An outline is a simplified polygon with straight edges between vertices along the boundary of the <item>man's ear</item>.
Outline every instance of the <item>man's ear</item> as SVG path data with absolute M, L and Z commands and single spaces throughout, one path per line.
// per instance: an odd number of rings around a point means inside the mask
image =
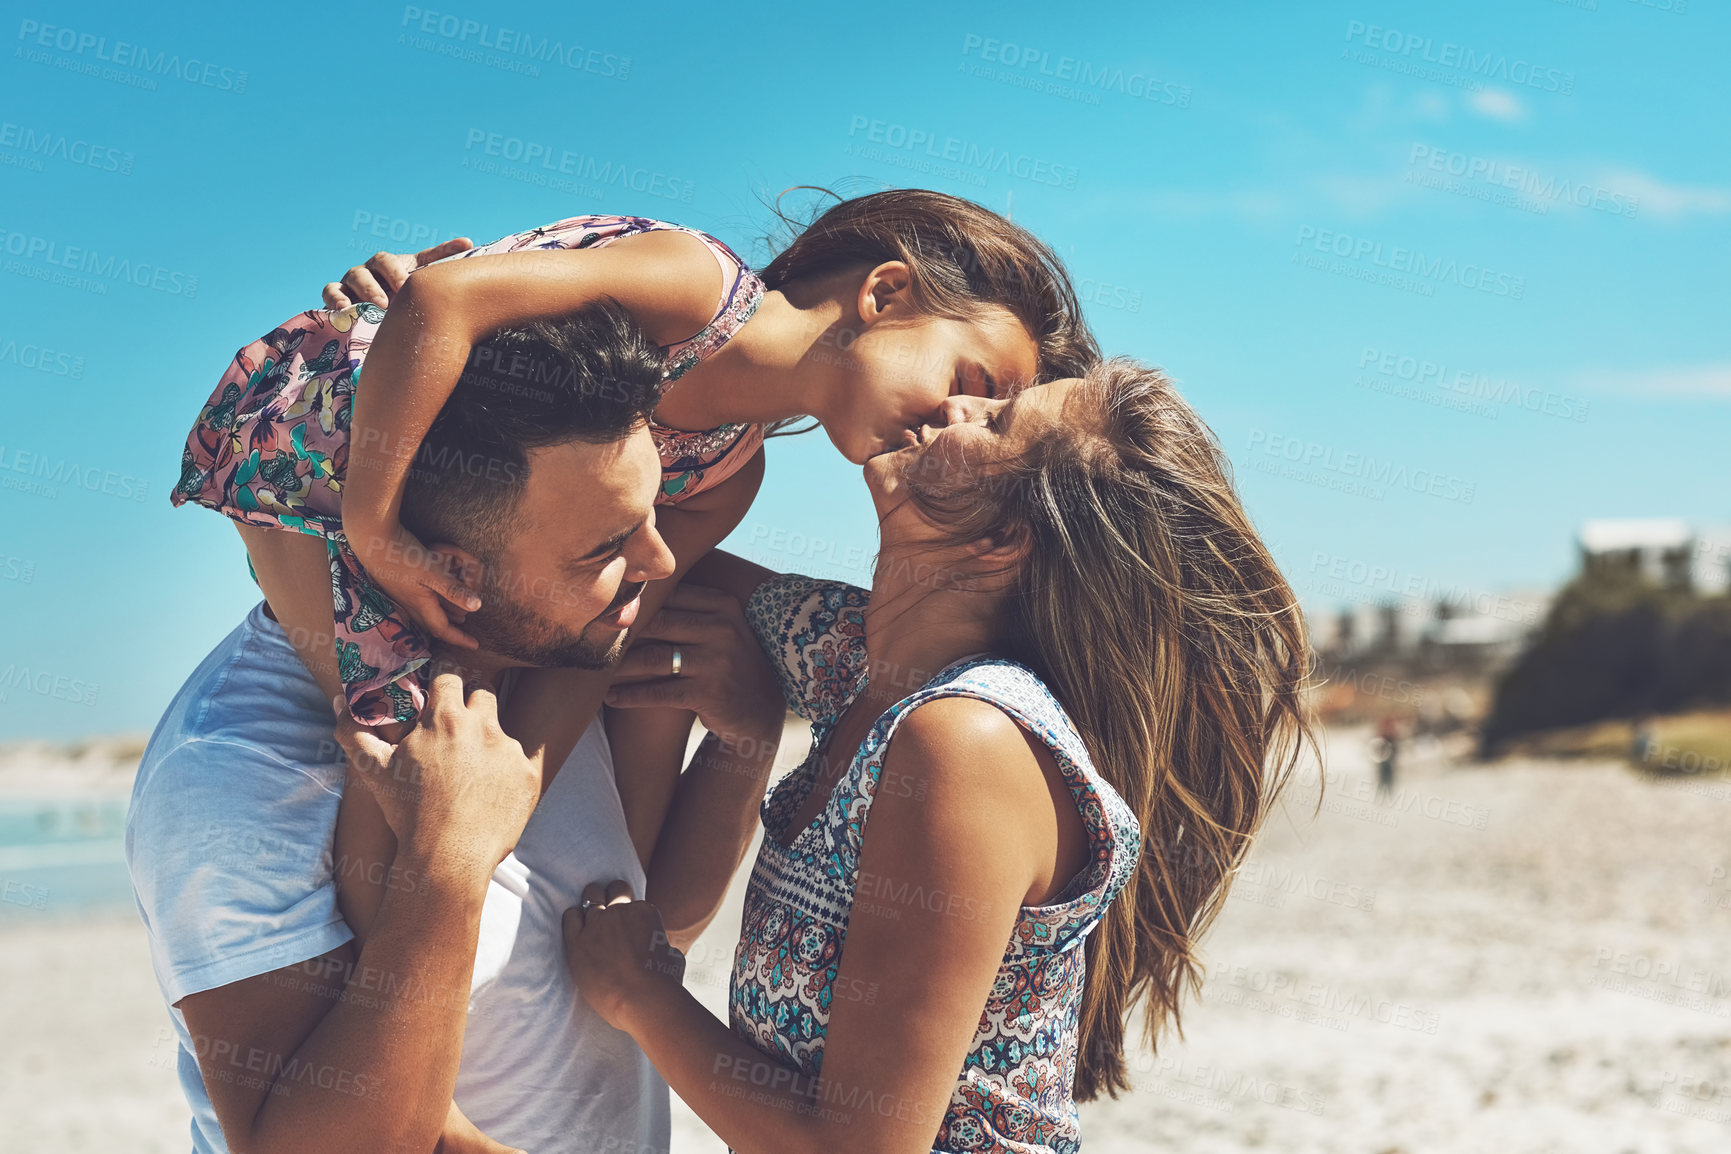
M 889 261 L 879 265 L 869 271 L 859 289 L 857 307 L 862 324 L 868 327 L 889 314 L 904 316 L 911 310 L 911 270 L 904 261 Z

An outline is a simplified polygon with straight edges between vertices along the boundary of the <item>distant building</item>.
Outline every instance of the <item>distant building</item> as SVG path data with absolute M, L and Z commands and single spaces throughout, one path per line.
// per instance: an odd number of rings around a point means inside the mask
M 1579 532 L 1582 572 L 1588 574 L 1620 572 L 1633 573 L 1655 584 L 1712 595 L 1731 589 L 1731 525 L 1696 529 L 1681 519 L 1655 518 L 1651 519 L 1601 519 L 1585 521 Z

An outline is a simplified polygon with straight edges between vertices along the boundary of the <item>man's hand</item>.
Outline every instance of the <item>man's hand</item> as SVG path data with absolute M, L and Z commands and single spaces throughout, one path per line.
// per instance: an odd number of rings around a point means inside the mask
M 634 639 L 632 646 L 619 665 L 605 703 L 616 708 L 673 707 L 694 711 L 705 728 L 725 739 L 778 740 L 787 708 L 773 671 L 757 643 L 737 599 L 719 590 L 682 583 L 670 594 L 660 611 Z M 680 653 L 680 674 L 672 675 L 674 650 Z
M 413 255 L 382 252 L 375 253 L 365 264 L 351 267 L 340 282 L 331 282 L 325 285 L 322 294 L 327 307 L 334 309 L 345 308 L 355 303 L 366 302 L 387 307 L 410 273 L 433 262 L 474 247 L 469 238 L 456 238 L 423 250 Z
M 402 741 L 381 769 L 372 735 L 361 738 L 363 752 L 372 747 L 374 754 L 358 759 L 362 782 L 376 799 L 398 841 L 399 850 L 451 868 L 489 873 L 514 847 L 539 798 L 542 778 L 517 741 L 506 735 L 498 723 L 496 698 L 489 689 L 477 688 L 467 693 L 459 675 L 443 672 L 433 679 L 419 726 Z

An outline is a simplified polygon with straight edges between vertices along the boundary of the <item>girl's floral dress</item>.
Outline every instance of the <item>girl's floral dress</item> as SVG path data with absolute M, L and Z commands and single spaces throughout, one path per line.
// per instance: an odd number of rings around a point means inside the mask
M 423 668 L 430 657 L 429 641 L 368 576 L 341 532 L 341 496 L 346 470 L 351 409 L 365 355 L 386 312 L 373 304 L 361 304 L 338 310 L 308 310 L 240 350 L 201 411 L 187 440 L 172 503 L 199 503 L 247 524 L 304 532 L 325 539 L 331 567 L 336 657 L 351 712 L 364 724 L 414 720 L 426 698 Z M 721 241 L 697 231 L 641 217 L 587 215 L 571 217 L 445 259 L 527 250 L 596 248 L 638 233 L 674 229 L 701 239 L 722 268 L 724 291 L 712 320 L 698 334 L 667 347 L 663 390 L 725 344 L 755 312 L 765 291 L 761 280 Z M 753 457 L 762 442 L 762 425 L 726 424 L 712 430 L 682 431 L 651 422 L 664 473 L 657 504 L 672 504 L 722 483 Z

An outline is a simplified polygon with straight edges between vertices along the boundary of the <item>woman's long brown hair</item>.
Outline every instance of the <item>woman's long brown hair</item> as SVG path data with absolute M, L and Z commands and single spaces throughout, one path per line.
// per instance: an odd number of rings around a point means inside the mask
M 1245 513 L 1231 483 L 1229 464 L 1211 432 L 1161 372 L 1117 358 L 1089 370 L 1081 393 L 1100 420 L 1053 430 L 1020 456 L 966 477 L 909 473 L 907 490 L 921 512 L 958 545 L 983 538 L 1025 545 L 1009 581 L 999 652 L 1032 668 L 1072 718 L 1100 775 L 1120 794 L 1140 822 L 1143 838 L 1138 868 L 1089 938 L 1074 1094 L 1083 1101 L 1129 1088 L 1124 1053 L 1126 1015 L 1140 998 L 1151 1045 L 1168 1025 L 1181 1032 L 1181 1002 L 1202 985 L 1197 943 L 1223 906 L 1233 874 L 1306 745 L 1315 745 L 1303 697 L 1310 652 L 1296 598 Z

